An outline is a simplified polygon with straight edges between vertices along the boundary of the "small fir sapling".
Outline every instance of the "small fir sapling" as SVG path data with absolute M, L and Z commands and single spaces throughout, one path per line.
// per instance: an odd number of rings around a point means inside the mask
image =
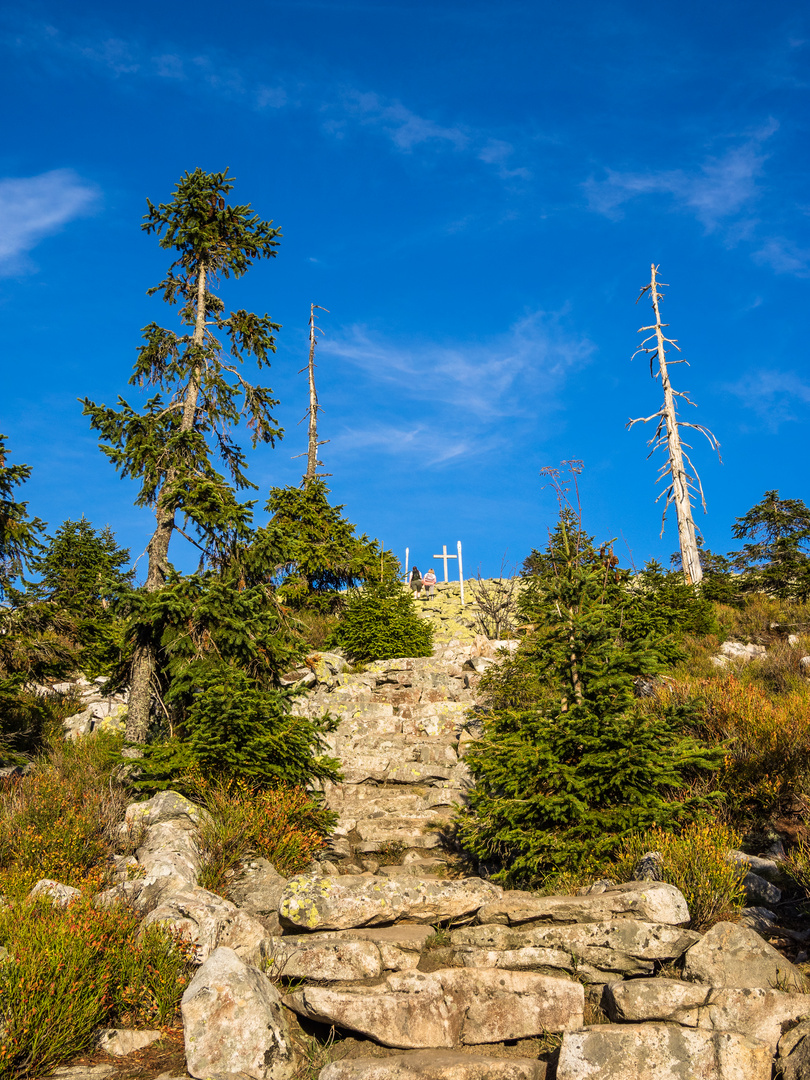
M 355 661 L 364 662 L 402 657 L 431 656 L 434 630 L 428 621 L 420 617 L 410 590 L 405 590 L 397 576 L 389 574 L 380 581 L 370 581 L 361 589 L 352 590 L 339 623 L 332 635 L 330 645 L 343 648 Z
M 527 686 L 525 668 L 534 668 L 539 700 L 528 706 L 497 708 L 485 716 L 483 736 L 465 755 L 475 779 L 468 806 L 457 818 L 458 839 L 464 849 L 481 861 L 494 861 L 499 868 L 495 877 L 506 884 L 537 884 L 550 874 L 587 868 L 611 855 L 631 831 L 654 826 L 670 827 L 699 815 L 708 800 L 686 790 L 692 776 L 718 768 L 722 752 L 704 747 L 688 733 L 688 725 L 675 706 L 659 717 L 642 714 L 633 695 L 634 678 L 654 676 L 662 668 L 662 657 L 650 638 L 625 639 L 620 628 L 628 593 L 621 585 L 627 575 L 613 564 L 605 547 L 597 549 L 582 529 L 580 513 L 572 508 L 558 470 L 549 471 L 560 501 L 560 518 L 544 552 L 535 554 L 535 570 L 520 598 L 523 614 L 537 629 L 521 643 L 519 674 Z M 580 463 L 569 463 L 574 482 Z

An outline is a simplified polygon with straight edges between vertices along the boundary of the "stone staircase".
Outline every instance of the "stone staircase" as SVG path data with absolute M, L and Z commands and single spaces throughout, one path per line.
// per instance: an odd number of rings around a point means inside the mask
M 436 872 L 449 857 L 443 841 L 443 830 L 449 823 L 456 806 L 463 802 L 472 778 L 463 760 L 465 745 L 480 732 L 474 711 L 477 686 L 483 671 L 496 660 L 498 649 L 517 643 L 491 642 L 480 636 L 463 643 L 456 638 L 440 644 L 432 657 L 378 661 L 353 674 L 341 656 L 327 653 L 312 657 L 304 680 L 309 682 L 311 692 L 294 707 L 299 715 L 317 716 L 326 711 L 339 718 L 339 726 L 329 739 L 330 751 L 343 762 L 343 782 L 324 786 L 328 806 L 340 815 L 327 857 L 331 872 L 349 873 Z

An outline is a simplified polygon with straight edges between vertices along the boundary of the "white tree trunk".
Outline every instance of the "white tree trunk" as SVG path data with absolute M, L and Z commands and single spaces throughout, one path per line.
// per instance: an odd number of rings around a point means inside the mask
M 659 311 L 655 263 L 651 268 L 651 283 L 650 288 L 655 319 L 655 333 L 657 345 L 657 355 L 664 393 L 664 403 L 662 414 L 666 427 L 669 468 L 672 480 L 672 498 L 676 511 L 683 572 L 687 583 L 697 585 L 702 579 L 703 573 L 701 567 L 690 498 L 688 488 L 688 478 L 685 468 L 673 391 L 667 368 L 665 342 Z

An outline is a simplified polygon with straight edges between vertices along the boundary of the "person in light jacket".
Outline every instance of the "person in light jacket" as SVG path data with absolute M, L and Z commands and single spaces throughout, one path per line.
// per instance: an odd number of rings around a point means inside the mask
M 429 597 L 435 595 L 435 589 L 437 578 L 432 566 L 424 576 L 423 580 L 423 584 L 425 588 L 426 594 Z
M 409 580 L 409 585 L 413 593 L 414 597 L 418 597 L 422 590 L 423 584 L 421 574 L 417 566 L 414 565 L 410 571 Z

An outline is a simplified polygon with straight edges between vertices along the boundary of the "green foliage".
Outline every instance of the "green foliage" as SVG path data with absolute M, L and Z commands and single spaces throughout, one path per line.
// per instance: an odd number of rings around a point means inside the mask
M 274 334 L 280 327 L 268 318 L 237 309 L 226 316 L 223 301 L 209 290 L 214 279 L 241 278 L 256 260 L 275 256 L 280 232 L 254 214 L 249 205 L 225 205 L 234 184 L 227 172 L 208 174 L 198 169 L 181 177 L 171 202 L 155 207 L 150 201 L 142 229 L 158 236 L 160 246 L 176 254 L 166 276 L 149 294 L 159 293 L 168 305 L 180 304 L 179 317 L 189 332 L 178 334 L 152 323 L 143 329 L 143 339 L 130 384 L 154 387 L 157 391 L 140 413 L 121 398 L 117 410 L 84 399 L 84 411 L 101 437 L 103 451 L 121 474 L 142 481 L 136 505 L 157 506 L 165 513 L 182 513 L 197 533 L 206 557 L 216 559 L 226 552 L 233 536 L 243 536 L 249 525 L 251 507 L 237 502 L 234 490 L 251 486 L 245 475 L 245 457 L 229 432 L 246 415 L 253 443 L 272 442 L 283 434 L 270 413 L 277 403 L 268 387 L 251 386 L 241 375 L 240 364 L 251 355 L 260 368 L 269 364 L 268 355 L 276 350 Z M 225 467 L 234 487 L 217 471 L 216 459 Z M 214 330 L 224 333 L 227 347 L 215 336 Z M 204 334 L 196 332 L 201 319 L 205 320 Z
M 322 479 L 315 477 L 302 487 L 273 488 L 266 508 L 272 516 L 266 528 L 258 530 L 251 554 L 253 560 L 262 560 L 279 585 L 279 595 L 284 603 L 298 610 L 304 608 L 325 613 L 337 610 L 342 606 L 345 591 L 379 575 L 382 566 L 387 574 L 394 574 L 399 567 L 390 551 L 383 554 L 377 541 L 370 541 L 365 534 L 356 537 L 355 526 L 342 517 L 343 506 L 331 506 L 327 498 L 329 490 Z
M 243 778 L 256 788 L 306 787 L 316 780 L 339 780 L 339 762 L 327 754 L 325 737 L 337 724 L 330 717 L 308 718 L 291 714 L 294 691 L 260 686 L 242 668 L 222 662 L 204 660 L 188 666 L 184 673 L 184 684 L 193 690 L 184 709 L 181 727 L 169 739 L 146 746 L 135 786 L 146 792 L 184 786 L 184 778 L 190 773 L 231 782 Z
M 676 832 L 653 829 L 627 838 L 615 862 L 607 871 L 608 875 L 620 881 L 630 880 L 635 866 L 642 855 L 649 851 L 658 851 L 662 857 L 663 880 L 677 887 L 686 898 L 691 918 L 691 928 L 704 933 L 719 921 L 736 921 L 746 902 L 743 880 L 746 873 L 745 866 L 728 861 L 728 852 L 739 847 L 741 836 L 725 825 L 715 822 L 704 822 L 686 826 Z
M 13 590 L 12 582 L 20 576 L 40 547 L 39 537 L 46 525 L 39 518 L 28 518 L 26 502 L 17 501 L 14 489 L 24 483 L 30 476 L 31 468 L 26 465 L 7 465 L 6 436 L 0 434 L 0 603 L 9 596 Z
M 672 664 L 683 656 L 681 642 L 684 634 L 703 635 L 717 633 L 718 628 L 713 603 L 699 590 L 686 583 L 681 572 L 666 572 L 656 561 L 650 561 L 641 573 L 632 579 L 632 593 L 622 605 L 622 635 L 629 640 L 651 640 L 658 655 L 665 664 Z
M 30 561 L 40 580 L 28 588 L 28 595 L 37 602 L 50 604 L 69 617 L 72 625 L 70 636 L 78 645 L 77 665 L 90 677 L 109 672 L 113 664 L 119 661 L 123 643 L 123 629 L 121 620 L 115 617 L 112 602 L 121 591 L 130 588 L 134 571 L 123 571 L 130 559 L 129 550 L 119 548 L 109 527 L 97 531 L 85 518 L 78 521 L 66 520 L 40 553 Z
M 613 853 L 631 831 L 687 821 L 699 815 L 707 800 L 685 790 L 693 776 L 718 767 L 722 755 L 699 744 L 688 730 L 690 718 L 676 707 L 656 716 L 643 715 L 633 696 L 634 678 L 653 675 L 661 668 L 660 649 L 650 637 L 624 635 L 621 622 L 629 607 L 626 577 L 604 546 L 597 551 L 557 483 L 561 515 L 544 553 L 535 553 L 534 569 L 519 602 L 536 631 L 521 644 L 514 668 L 529 688 L 532 669 L 540 687 L 536 704 L 502 707 L 504 688 L 499 686 L 500 705 L 485 717 L 483 738 L 469 749 L 466 758 L 476 781 L 467 809 L 457 819 L 459 841 L 476 859 L 498 863 L 497 879 L 509 884 L 541 884 L 545 876 L 597 864 Z
M 268 791 L 258 791 L 244 779 L 228 782 L 220 778 L 209 782 L 191 775 L 189 782 L 195 800 L 205 806 L 211 817 L 202 821 L 200 842 L 202 859 L 200 885 L 226 897 L 233 870 L 247 857 L 261 857 L 269 860 L 282 876 L 289 877 L 304 871 L 318 851 L 324 847 L 325 839 L 337 820 L 337 815 L 327 809 L 317 797 L 300 788 L 286 787 Z
M 223 600 L 222 584 L 210 570 L 231 571 L 228 584 L 240 592 L 243 586 L 232 574 L 236 552 L 250 542 L 253 502 L 239 502 L 238 492 L 253 485 L 247 480 L 245 455 L 231 434 L 242 418 L 248 422 L 252 444 L 272 443 L 283 434 L 271 413 L 277 404 L 269 388 L 250 384 L 241 372 L 244 361 L 252 357 L 260 369 L 268 365 L 279 327 L 269 318 L 238 309 L 227 315 L 224 303 L 211 289 L 225 278 L 241 278 L 255 261 L 274 256 L 280 232 L 254 214 L 249 205 L 227 205 L 234 181 L 226 173 L 210 173 L 198 169 L 182 177 L 169 204 L 151 204 L 142 227 L 175 255 L 165 278 L 151 290 L 172 306 L 178 305 L 183 332 L 177 333 L 152 323 L 146 327 L 130 383 L 155 391 L 139 412 L 122 398 L 115 409 L 84 399 L 84 411 L 101 437 L 101 448 L 121 474 L 141 481 L 136 504 L 155 508 L 155 530 L 147 546 L 148 566 L 143 598 L 134 593 L 127 600 L 132 661 L 127 733 L 130 739 L 145 743 L 154 719 L 155 690 L 161 687 L 168 698 L 172 675 L 158 651 L 184 650 L 177 631 L 179 610 L 187 600 L 168 559 L 173 532 L 179 531 L 201 551 L 200 572 L 186 593 L 194 594 L 194 603 L 210 611 Z M 240 627 L 234 617 L 226 618 L 232 659 L 246 650 L 256 660 L 256 623 Z M 280 628 L 275 609 L 254 593 L 247 608 L 268 613 L 267 629 L 258 635 L 265 642 Z M 281 646 L 263 650 L 260 666 L 269 666 Z M 193 641 L 217 663 L 216 646 Z
M 91 901 L 81 901 L 62 909 L 48 902 L 35 903 L 18 901 L 0 909 L 0 944 L 9 950 L 9 959 L 0 965 L 0 1012 L 3 1017 L 3 1035 L 0 1047 L 0 1080 L 15 1080 L 48 1074 L 55 1066 L 93 1048 L 99 1026 L 154 1026 L 173 1021 L 192 970 L 187 953 L 159 926 L 142 931 L 136 914 L 124 908 L 96 909 Z
M 390 575 L 380 582 L 368 582 L 363 589 L 353 590 L 349 595 L 343 615 L 330 640 L 330 645 L 341 647 L 357 662 L 365 662 L 402 657 L 430 656 L 432 652 L 433 630 L 431 624 L 419 616 L 411 591 L 405 589 L 396 577 Z
M 0 434 L 0 763 L 18 762 L 37 749 L 45 727 L 54 714 L 54 704 L 36 693 L 32 685 L 49 677 L 65 675 L 75 664 L 75 649 L 69 636 L 70 621 L 58 607 L 34 601 L 20 589 L 22 573 L 33 565 L 41 548 L 40 536 L 45 526 L 38 518 L 28 519 L 27 503 L 16 500 L 14 489 L 29 478 L 31 470 L 27 465 L 10 466 L 6 464 L 6 438 Z
M 780 499 L 778 490 L 766 491 L 762 500 L 742 517 L 737 519 L 732 529 L 735 538 L 751 540 L 736 554 L 735 566 L 745 574 L 745 589 L 763 591 L 781 599 L 795 598 L 806 601 L 810 596 L 810 511 L 800 499 Z

